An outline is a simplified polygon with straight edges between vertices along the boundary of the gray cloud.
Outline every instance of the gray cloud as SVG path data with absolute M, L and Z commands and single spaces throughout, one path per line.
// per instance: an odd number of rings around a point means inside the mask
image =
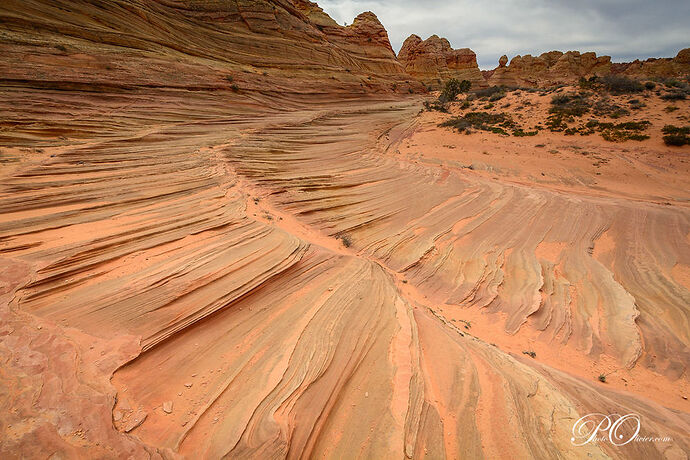
M 690 47 L 690 2 L 686 0 L 579 0 L 496 0 L 489 2 L 465 0 L 427 0 L 422 2 L 411 0 L 316 0 L 323 9 L 339 23 L 351 23 L 355 16 L 364 11 L 373 11 L 388 30 L 393 47 L 397 52 L 404 40 L 413 33 L 425 38 L 433 34 L 447 37 L 455 48 L 470 47 L 477 53 L 480 67 L 486 69 L 495 68 L 500 55 L 506 54 L 511 58 L 516 55 L 537 55 L 550 50 L 568 50 L 591 51 L 612 56 L 614 63 L 650 57 L 672 57 L 682 48 Z

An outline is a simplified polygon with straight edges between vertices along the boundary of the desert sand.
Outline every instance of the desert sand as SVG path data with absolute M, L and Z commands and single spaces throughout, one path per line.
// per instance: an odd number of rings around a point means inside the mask
M 100 7 L 76 0 L 66 9 L 40 0 L 23 0 L 1 5 L 0 93 L 0 457 L 17 458 L 687 458 L 690 453 L 690 148 L 664 145 L 662 126 L 689 124 L 690 101 L 668 103 L 651 93 L 643 109 L 617 121 L 648 119 L 650 139 L 612 143 L 601 138 L 544 131 L 519 138 L 481 131 L 463 134 L 438 124 L 486 104 L 479 99 L 463 110 L 461 96 L 447 114 L 423 110 L 423 103 L 437 97 L 404 71 L 374 14 L 363 14 L 350 27 L 340 27 L 311 2 L 116 1 Z M 641 436 L 668 437 L 668 441 L 573 445 L 573 423 L 588 413 L 640 414 Z M 554 93 L 511 91 L 488 111 L 508 111 L 527 128 L 544 122 Z

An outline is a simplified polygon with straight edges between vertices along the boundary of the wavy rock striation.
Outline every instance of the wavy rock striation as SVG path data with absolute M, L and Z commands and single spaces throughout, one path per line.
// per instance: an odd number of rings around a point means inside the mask
M 0 111 L 6 115 L 0 133 L 0 348 L 1 457 L 256 458 L 328 457 L 405 458 L 558 457 L 681 458 L 690 452 L 690 418 L 686 406 L 613 389 L 524 356 L 508 353 L 456 327 L 446 313 L 482 312 L 508 334 L 534 333 L 539 342 L 590 360 L 613 359 L 621 368 L 638 367 L 680 387 L 687 386 L 689 285 L 677 275 L 690 267 L 690 215 L 686 207 L 580 195 L 484 179 L 441 165 L 403 161 L 395 153 L 397 144 L 414 129 L 420 98 L 390 95 L 390 85 L 406 79 L 386 57 L 384 36 L 372 15 L 364 14 L 347 29 L 331 24 L 314 4 L 303 2 L 73 2 L 67 11 L 54 2 L 4 3 L 2 8 L 3 48 Z M 571 443 L 573 421 L 590 412 L 641 414 L 643 436 L 670 435 L 673 443 L 589 444 L 578 448 Z M 361 36 L 371 36 L 371 47 L 347 48 Z

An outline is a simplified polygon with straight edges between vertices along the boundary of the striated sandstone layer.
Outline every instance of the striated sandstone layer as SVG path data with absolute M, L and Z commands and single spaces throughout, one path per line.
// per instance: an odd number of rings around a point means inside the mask
M 433 90 L 437 90 L 443 87 L 444 82 L 452 78 L 471 81 L 473 88 L 479 88 L 486 87 L 486 83 L 478 67 L 475 53 L 467 48 L 453 50 L 448 40 L 434 35 L 423 41 L 418 35 L 412 35 L 405 40 L 398 55 L 398 59 L 409 74 Z
M 618 196 L 597 196 L 479 177 L 450 162 L 424 162 L 397 154 L 401 142 L 418 131 L 420 98 L 390 93 L 407 78 L 387 68 L 380 30 L 368 14 L 339 35 L 313 4 L 294 2 L 147 2 L 131 0 L 100 4 L 27 1 L 3 4 L 1 77 L 0 194 L 0 452 L 1 458 L 350 458 L 684 458 L 690 453 L 690 409 L 680 393 L 688 390 L 690 273 L 690 216 L 684 191 L 664 205 Z M 646 394 L 605 386 L 591 376 L 494 346 L 482 322 L 465 329 L 452 319 L 467 314 L 485 318 L 507 340 L 527 333 L 543 346 L 591 364 L 610 359 L 618 369 L 641 369 L 675 391 Z M 573 421 L 589 413 L 640 413 L 642 436 L 670 436 L 671 443 L 593 443 L 578 447 L 571 442 Z M 376 50 L 350 50 L 345 45 L 368 29 Z
M 248 1 L 240 0 L 216 1 L 192 0 L 120 0 L 98 5 L 86 1 L 50 2 L 39 0 L 9 0 L 0 7 L 4 39 L 0 45 L 3 55 L 1 71 L 4 79 L 17 83 L 74 89 L 88 87 L 121 89 L 171 87 L 198 90 L 228 89 L 235 85 L 235 90 L 313 92 L 331 93 L 335 92 L 362 93 L 373 91 L 423 91 L 423 87 L 407 75 L 392 50 L 384 29 L 372 13 L 362 14 L 351 27 L 340 27 L 332 19 L 328 25 L 323 12 L 320 21 L 312 22 L 314 4 L 304 1 L 297 2 L 273 0 Z

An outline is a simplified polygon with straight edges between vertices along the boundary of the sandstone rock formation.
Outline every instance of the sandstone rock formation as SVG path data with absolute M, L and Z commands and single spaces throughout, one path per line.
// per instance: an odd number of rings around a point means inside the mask
M 595 75 L 602 76 L 612 74 L 621 74 L 639 78 L 670 77 L 682 77 L 690 74 L 690 48 L 680 51 L 675 58 L 651 58 L 644 61 L 636 61 L 629 63 L 612 63 L 609 56 L 598 56 L 593 52 L 582 53 L 575 51 L 571 51 L 564 53 L 557 51 L 548 52 L 536 57 L 529 55 L 514 57 L 506 67 L 506 57 L 502 56 L 499 60 L 499 67 L 483 74 L 490 85 L 522 86 L 533 87 L 546 87 L 561 84 L 573 84 L 583 77 L 588 78 Z
M 454 50 L 447 39 L 434 35 L 423 41 L 418 35 L 412 35 L 405 40 L 398 55 L 398 59 L 409 74 L 427 86 L 435 90 L 440 89 L 445 81 L 451 78 L 456 78 L 460 80 L 469 80 L 474 88 L 486 87 L 486 83 L 478 67 L 475 53 L 467 48 Z
M 629 63 L 617 63 L 612 65 L 612 72 L 640 78 L 675 78 L 684 77 L 690 75 L 690 48 L 680 50 L 674 58 L 651 58 L 644 61 L 637 60 Z
M 488 83 L 493 86 L 503 85 L 508 86 L 524 86 L 531 87 L 550 86 L 577 82 L 582 77 L 588 77 L 594 75 L 604 75 L 610 73 L 611 62 L 609 56 L 597 57 L 594 52 L 584 53 L 573 51 L 563 53 L 559 51 L 552 51 L 536 57 L 529 55 L 513 57 L 508 66 L 504 66 L 508 57 L 504 56 L 499 60 L 499 65 L 489 76 Z
M 37 0 L 19 1 L 11 0 L 3 3 L 1 13 L 4 26 L 15 43 L 10 48 L 5 41 L 2 46 L 8 53 L 0 64 L 5 78 L 18 80 L 32 73 L 47 86 L 57 81 L 61 85 L 152 86 L 166 84 L 194 89 L 236 86 L 246 90 L 279 88 L 287 82 L 299 91 L 356 91 L 391 91 L 394 85 L 400 92 L 422 91 L 423 87 L 407 75 L 397 60 L 384 29 L 372 13 L 361 14 L 350 27 L 341 27 L 314 4 L 305 0 L 293 1 L 269 0 L 251 1 L 163 0 L 159 2 L 126 1 L 109 3 L 98 8 L 86 1 L 65 2 L 69 6 Z M 321 83 L 296 85 L 294 78 Z M 168 72 L 171 61 L 177 63 L 175 72 Z M 38 34 L 41 47 L 33 46 Z
M 312 2 L 280 0 L 113 1 L 5 0 L 0 11 L 0 229 L 0 458 L 496 458 L 501 455 L 513 458 L 681 458 L 690 452 L 690 418 L 682 400 L 658 401 L 613 388 L 489 344 L 444 317 L 443 308 L 487 316 L 503 335 L 526 333 L 532 341 L 584 360 L 613 362 L 620 369 L 636 367 L 685 389 L 690 352 L 687 322 L 690 217 L 686 207 L 570 193 L 489 179 L 446 165 L 402 160 L 392 153 L 415 126 L 421 98 L 391 93 L 391 86 L 417 89 L 393 58 L 378 20 L 366 13 L 346 29 L 334 24 Z M 572 422 L 587 413 L 626 414 L 634 411 L 645 419 L 639 434 L 672 436 L 674 444 L 650 443 L 572 445 Z M 464 52 L 448 68 L 473 67 Z M 688 202 L 683 191 L 665 200 Z

